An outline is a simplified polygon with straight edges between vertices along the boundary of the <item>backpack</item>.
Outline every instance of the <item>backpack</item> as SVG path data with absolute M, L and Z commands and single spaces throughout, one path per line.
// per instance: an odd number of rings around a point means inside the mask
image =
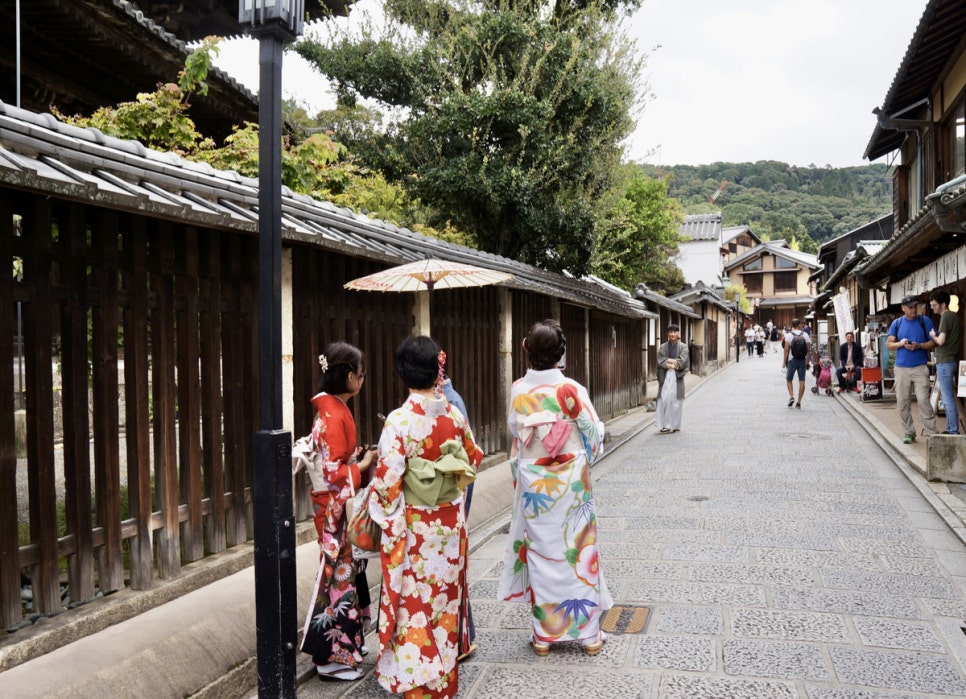
M 790 350 L 791 356 L 795 359 L 802 360 L 806 358 L 808 353 L 808 343 L 804 335 L 795 335 L 791 341 L 790 346 Z

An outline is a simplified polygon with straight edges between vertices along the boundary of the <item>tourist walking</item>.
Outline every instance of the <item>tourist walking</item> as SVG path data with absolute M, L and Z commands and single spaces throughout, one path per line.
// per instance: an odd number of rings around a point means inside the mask
M 795 317 L 792 321 L 791 331 L 785 336 L 782 368 L 786 370 L 786 384 L 789 397 L 788 402 L 788 407 L 794 406 L 799 409 L 805 392 L 805 376 L 808 359 L 810 355 L 810 341 L 808 336 L 801 328 L 801 320 Z M 793 379 L 797 373 L 798 380 L 798 391 L 796 400 L 793 385 Z

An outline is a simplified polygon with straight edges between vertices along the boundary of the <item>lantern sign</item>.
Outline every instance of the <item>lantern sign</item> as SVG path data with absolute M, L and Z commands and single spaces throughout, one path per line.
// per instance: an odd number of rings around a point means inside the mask
M 239 24 L 249 24 L 256 31 L 263 26 L 271 25 L 286 30 L 294 38 L 302 34 L 305 14 L 304 7 L 305 0 L 239 0 Z

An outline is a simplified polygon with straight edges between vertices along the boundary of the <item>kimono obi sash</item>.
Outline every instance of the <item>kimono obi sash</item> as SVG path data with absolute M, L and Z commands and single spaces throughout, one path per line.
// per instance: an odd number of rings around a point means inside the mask
M 571 423 L 561 418 L 559 414 L 549 410 L 545 410 L 528 415 L 523 421 L 520 436 L 521 440 L 528 448 L 535 435 L 540 440 L 550 456 L 555 457 L 562 451 L 573 429 Z
M 465 450 L 458 440 L 452 439 L 443 443 L 440 448 L 441 456 L 434 461 L 419 457 L 412 457 L 407 460 L 406 470 L 403 479 L 403 488 L 406 504 L 411 505 L 431 507 L 452 502 L 458 498 L 466 487 L 476 479 L 476 472 L 470 463 Z

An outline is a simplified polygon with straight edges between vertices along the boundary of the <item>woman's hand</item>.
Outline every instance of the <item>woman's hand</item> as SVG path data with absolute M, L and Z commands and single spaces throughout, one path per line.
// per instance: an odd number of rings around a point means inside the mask
M 364 472 L 368 470 L 378 455 L 378 451 L 373 449 L 368 449 L 361 453 L 361 457 L 359 460 L 358 465 L 360 472 Z

